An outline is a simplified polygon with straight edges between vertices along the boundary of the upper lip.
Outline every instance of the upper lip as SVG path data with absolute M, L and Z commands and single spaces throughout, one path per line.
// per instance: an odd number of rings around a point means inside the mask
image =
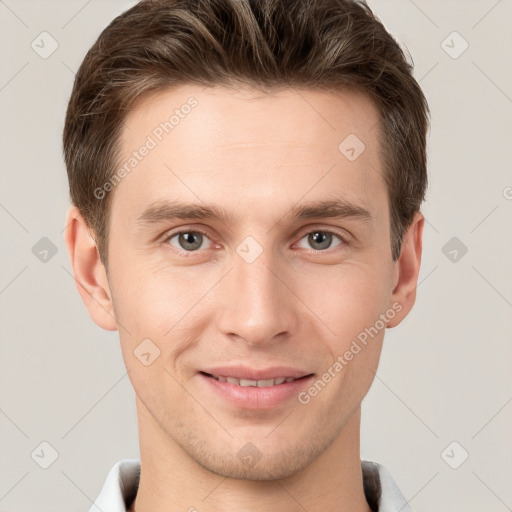
M 216 376 L 232 377 L 253 380 L 275 379 L 281 377 L 290 377 L 297 379 L 311 374 L 311 372 L 296 368 L 281 366 L 277 366 L 261 369 L 257 369 L 244 366 L 224 366 L 222 367 L 215 367 L 202 369 L 201 372 Z

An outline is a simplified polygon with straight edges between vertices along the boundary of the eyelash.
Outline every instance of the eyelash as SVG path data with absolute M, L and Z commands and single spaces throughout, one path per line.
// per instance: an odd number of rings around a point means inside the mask
M 200 233 L 211 241 L 209 235 L 202 229 L 195 228 L 193 229 L 184 229 L 166 234 L 163 243 L 171 250 L 179 253 L 180 254 L 186 254 L 188 258 L 201 251 L 201 249 L 197 249 L 193 251 L 188 251 L 171 246 L 168 242 L 177 235 L 188 233 Z M 319 232 L 332 235 L 339 238 L 341 242 L 340 245 L 344 246 L 349 244 L 349 237 L 336 231 L 318 228 L 319 229 L 314 229 L 304 232 L 299 239 L 299 241 L 303 239 L 306 236 L 313 233 Z M 333 248 L 329 248 L 322 250 L 311 249 L 310 251 L 316 253 L 329 253 Z

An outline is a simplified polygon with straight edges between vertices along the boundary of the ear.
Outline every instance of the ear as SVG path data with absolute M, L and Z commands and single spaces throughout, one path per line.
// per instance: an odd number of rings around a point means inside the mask
M 91 318 L 96 324 L 104 329 L 113 331 L 117 329 L 110 289 L 105 268 L 100 259 L 95 241 L 89 232 L 89 228 L 76 206 L 72 206 L 69 211 L 67 217 L 65 237 L 67 249 L 70 257 L 73 272 L 78 290 Z
M 424 223 L 424 216 L 418 211 L 414 216 L 411 224 L 403 237 L 401 253 L 399 258 L 395 264 L 396 275 L 394 285 L 394 289 L 391 297 L 389 306 L 398 311 L 394 318 L 389 321 L 387 325 L 388 328 L 395 327 L 405 318 L 412 308 L 415 302 L 417 284 L 421 261 L 422 249 L 422 239 Z M 396 307 L 397 304 L 401 305 L 401 310 Z M 391 306 L 395 303 L 395 307 Z

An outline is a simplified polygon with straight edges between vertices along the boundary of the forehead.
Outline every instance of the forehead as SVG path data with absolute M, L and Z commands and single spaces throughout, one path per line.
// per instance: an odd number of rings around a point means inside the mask
M 126 117 L 121 140 L 121 160 L 118 167 L 126 166 L 126 177 L 115 187 L 114 202 L 119 194 L 136 209 L 172 194 L 175 198 L 237 204 L 251 197 L 254 206 L 258 200 L 273 204 L 279 201 L 276 192 L 286 201 L 295 203 L 307 194 L 309 199 L 337 190 L 344 196 L 361 204 L 370 199 L 377 200 L 385 186 L 382 176 L 378 142 L 379 111 L 369 97 L 353 90 L 331 91 L 292 88 L 272 90 L 266 93 L 249 88 L 205 87 L 194 85 L 182 85 L 147 97 L 138 103 Z
M 323 90 L 279 87 L 263 92 L 247 86 L 231 87 L 222 86 L 206 87 L 191 84 L 179 86 L 148 95 L 134 104 L 125 119 L 125 129 L 122 136 L 123 146 L 127 149 L 137 143 L 133 136 L 138 137 L 137 128 L 143 126 L 159 141 L 172 133 L 172 138 L 180 143 L 180 133 L 188 138 L 195 133 L 202 138 L 203 144 L 211 144 L 218 148 L 222 147 L 222 139 L 231 144 L 250 142 L 248 136 L 256 143 L 278 140 L 280 144 L 287 143 L 297 145 L 319 144 L 319 134 L 325 144 L 336 149 L 343 135 L 355 134 L 367 144 L 373 144 L 380 116 L 376 105 L 369 96 L 353 89 L 333 90 Z M 208 138 L 203 137 L 208 130 Z

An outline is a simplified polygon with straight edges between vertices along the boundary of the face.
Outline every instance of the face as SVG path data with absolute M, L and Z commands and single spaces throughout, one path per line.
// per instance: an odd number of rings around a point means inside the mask
M 153 440 L 176 444 L 199 465 L 222 476 L 258 480 L 286 477 L 306 467 L 330 447 L 359 408 L 377 368 L 385 327 L 403 306 L 394 302 L 393 290 L 397 282 L 396 262 L 391 258 L 389 205 L 377 140 L 378 110 L 367 97 L 348 91 L 334 93 L 287 89 L 264 94 L 252 90 L 183 86 L 152 97 L 137 105 L 127 118 L 122 138 L 121 164 L 130 169 L 113 189 L 109 245 L 109 284 L 124 360 L 136 394 L 139 415 Z

